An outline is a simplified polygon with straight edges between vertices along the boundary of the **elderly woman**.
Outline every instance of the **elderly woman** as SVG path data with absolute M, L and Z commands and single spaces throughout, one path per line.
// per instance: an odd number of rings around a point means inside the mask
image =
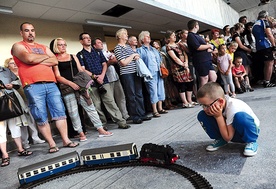
M 32 116 L 29 111 L 28 111 L 24 113 L 26 120 L 27 121 L 23 122 L 26 126 L 21 127 L 21 137 L 23 145 L 24 148 L 26 149 L 30 148 L 29 142 L 28 137 L 29 139 L 29 134 L 28 129 L 29 127 L 31 135 L 33 142 L 33 144 L 38 144 L 45 143 L 45 140 L 41 140 L 38 135 L 38 131 L 34 120 Z M 9 58 L 5 60 L 4 67 L 5 67 L 11 70 L 18 78 L 18 68 L 13 59 L 14 58 Z M 18 91 L 25 103 L 27 104 L 27 100 L 22 87 L 21 87 L 16 91 Z M 22 83 L 19 80 L 20 84 Z M 17 119 L 19 119 L 18 117 Z
M 167 111 L 162 108 L 162 103 L 165 99 L 164 82 L 160 74 L 160 65 L 162 60 L 161 56 L 157 50 L 150 45 L 151 40 L 149 31 L 142 31 L 139 35 L 138 40 L 139 38 L 139 42 L 143 45 L 141 47 L 137 49 L 137 51 L 140 55 L 140 57 L 145 63 L 151 74 L 153 78 L 145 83 L 147 89 L 150 95 L 150 99 L 152 107 L 153 113 L 153 117 L 160 117 L 160 114 L 167 113 L 169 113 Z
M 63 94 L 63 98 L 70 117 L 71 119 L 74 130 L 79 133 L 79 138 L 81 142 L 86 141 L 87 139 L 82 129 L 81 121 L 79 115 L 78 110 L 78 106 L 76 94 L 80 88 L 78 85 L 73 82 L 73 75 L 75 75 L 79 72 L 84 70 L 80 64 L 78 58 L 74 55 L 68 54 L 66 50 L 67 46 L 66 41 L 62 38 L 55 38 L 53 45 L 53 50 L 56 55 L 59 62 L 58 66 L 54 66 L 54 72 L 58 82 L 70 86 L 73 90 L 72 92 L 67 94 Z M 99 137 L 104 137 L 113 135 L 114 134 L 103 129 L 102 123 L 96 110 L 94 105 L 90 99 L 91 103 L 88 103 L 81 94 L 79 97 L 79 102 L 80 104 L 86 112 L 88 116 L 93 124 L 97 129 L 99 133 Z
M 152 119 L 146 116 L 145 112 L 143 95 L 142 92 L 142 85 L 141 78 L 137 76 L 136 63 L 134 62 L 140 58 L 138 53 L 134 52 L 130 46 L 126 44 L 128 40 L 128 34 L 126 29 L 121 29 L 116 32 L 116 38 L 119 44 L 115 47 L 114 52 L 117 60 L 118 60 L 120 67 L 120 72 L 121 80 L 127 100 L 127 107 L 130 115 L 132 118 L 134 124 L 140 124 L 144 121 Z
M 21 131 L 20 126 L 24 126 L 23 125 L 22 119 L 17 119 L 17 117 L 13 118 L 12 118 L 2 121 L 0 121 L 0 147 L 2 154 L 2 161 L 1 166 L 8 166 L 10 163 L 10 159 L 7 152 L 6 147 L 7 140 L 6 131 L 8 125 L 11 135 L 14 140 L 17 147 L 18 155 L 19 156 L 28 156 L 32 154 L 32 152 L 25 150 L 22 145 L 21 136 Z M 3 90 L 6 90 L 7 93 L 17 92 L 16 90 L 20 87 L 17 76 L 14 74 L 8 69 L 0 66 L 0 79 L 4 84 L 5 86 L 0 87 L 2 90 L 0 90 L 0 96 L 4 95 L 2 91 Z M 21 96 L 17 93 L 17 95 Z

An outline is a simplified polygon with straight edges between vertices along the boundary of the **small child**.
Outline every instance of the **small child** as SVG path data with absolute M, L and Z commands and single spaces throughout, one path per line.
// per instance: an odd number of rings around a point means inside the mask
M 206 147 L 206 150 L 211 152 L 217 150 L 221 147 L 227 144 L 229 141 L 241 143 L 246 143 L 246 145 L 243 154 L 246 156 L 254 156 L 257 152 L 258 146 L 257 141 L 260 129 L 259 130 L 260 121 L 249 106 L 244 102 L 238 99 L 230 98 L 229 96 L 225 95 L 223 90 L 219 84 L 214 82 L 209 82 L 203 86 L 199 89 L 197 95 L 197 99 L 203 108 L 203 110 L 199 112 L 198 117 L 197 117 L 203 128 L 210 138 L 215 139 L 214 143 L 211 144 Z
M 232 59 L 230 55 L 226 53 L 226 46 L 225 44 L 221 44 L 218 48 L 218 53 L 217 64 L 219 72 L 220 72 L 221 78 L 224 84 L 224 90 L 227 95 L 229 95 L 229 89 L 228 85 L 230 85 L 230 90 L 231 88 L 232 93 L 231 97 L 235 98 L 236 96 L 235 91 L 235 87 L 232 78 L 232 74 L 231 70 L 232 66 Z
M 232 67 L 232 72 L 235 84 L 239 93 L 242 93 L 248 91 L 253 92 L 254 90 L 251 86 L 249 80 L 249 78 L 245 69 L 243 65 L 242 64 L 242 58 L 240 57 L 235 57 L 234 62 L 234 67 Z M 241 88 L 242 86 L 243 88 L 243 89 Z
M 234 53 L 237 49 L 238 47 L 238 43 L 236 41 L 232 41 L 228 46 L 228 50 L 227 48 L 226 52 L 231 55 L 232 60 L 234 60 Z

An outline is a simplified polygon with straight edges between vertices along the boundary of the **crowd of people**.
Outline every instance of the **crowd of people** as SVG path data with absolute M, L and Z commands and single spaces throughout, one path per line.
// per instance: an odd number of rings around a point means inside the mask
M 7 140 L 6 131 L 7 125 L 16 144 L 19 156 L 30 156 L 33 152 L 26 150 L 30 148 L 28 131 L 30 131 L 33 144 L 48 142 L 50 154 L 60 151 L 52 136 L 48 115 L 50 115 L 62 138 L 63 146 L 73 148 L 80 144 L 70 140 L 68 130 L 72 129 L 76 132 L 80 142 L 86 142 L 85 116 L 98 131 L 100 137 L 109 137 L 114 134 L 107 129 L 108 116 L 117 124 L 119 129 L 127 129 L 131 127 L 127 121 L 131 119 L 134 124 L 140 124 L 153 118 L 158 118 L 181 103 L 181 108 L 192 108 L 199 104 L 203 104 L 203 111 L 198 115 L 201 123 L 217 121 L 215 135 L 211 123 L 206 131 L 211 138 L 216 139 L 214 143 L 208 146 L 205 150 L 214 151 L 232 140 L 247 143 L 244 154 L 249 156 L 256 155 L 257 141 L 259 121 L 248 107 L 242 116 L 249 112 L 254 119 L 254 123 L 250 122 L 245 132 L 250 132 L 253 137 L 241 138 L 235 138 L 235 130 L 238 129 L 240 136 L 243 130 L 236 124 L 245 124 L 238 121 L 232 128 L 223 126 L 233 123 L 227 119 L 222 121 L 221 110 L 226 107 L 230 97 L 236 98 L 236 94 L 254 90 L 251 86 L 251 82 L 261 84 L 265 87 L 274 87 L 275 83 L 271 80 L 275 62 L 275 33 L 276 20 L 268 16 L 267 11 L 260 11 L 256 23 L 248 22 L 245 16 L 241 17 L 238 23 L 231 27 L 227 24 L 223 29 L 224 35 L 217 29 L 211 30 L 211 39 L 198 33 L 199 29 L 199 22 L 191 19 L 187 24 L 187 28 L 178 32 L 172 31 L 167 31 L 164 40 L 151 40 L 150 31 L 143 31 L 137 36 L 128 36 L 127 29 L 121 29 L 116 32 L 117 44 L 112 52 L 104 50 L 103 41 L 99 38 L 92 39 L 89 33 L 84 32 L 79 35 L 79 40 L 83 48 L 76 55 L 67 53 L 67 44 L 64 38 L 56 38 L 52 40 L 49 47 L 35 42 L 35 29 L 32 23 L 25 22 L 20 25 L 20 34 L 23 40 L 14 44 L 11 51 L 13 57 L 6 60 L 4 67 L 0 67 L 0 78 L 5 84 L 1 89 L 10 92 L 15 92 L 20 100 L 24 112 L 22 116 L 0 122 L 0 146 L 2 154 L 2 166 L 10 165 L 10 159 L 6 147 Z M 91 87 L 83 89 L 75 83 L 73 78 L 79 72 L 84 72 L 90 76 L 93 81 Z M 168 69 L 169 73 L 167 77 L 162 77 L 161 67 Z M 62 89 L 64 85 L 72 91 L 64 93 Z M 146 106 L 152 111 L 152 116 L 148 116 Z M 209 82 L 208 87 L 220 92 L 214 92 L 204 86 Z M 257 131 L 251 128 L 250 124 L 256 124 Z M 45 140 L 40 139 L 38 132 L 39 131 Z M 206 114 L 216 118 L 211 120 Z M 228 135 L 224 134 L 230 128 Z M 213 103 L 206 103 L 212 99 Z M 137 74 L 138 70 L 143 74 Z M 208 94 L 213 92 L 217 95 Z M 220 127 L 224 127 L 224 132 Z

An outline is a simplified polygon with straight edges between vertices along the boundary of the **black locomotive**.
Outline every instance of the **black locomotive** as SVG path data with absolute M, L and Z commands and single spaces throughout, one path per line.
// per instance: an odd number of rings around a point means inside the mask
M 163 164 L 168 164 L 175 163 L 176 160 L 180 158 L 178 155 L 174 154 L 174 150 L 171 146 L 167 145 L 160 145 L 149 143 L 142 145 L 142 147 L 140 153 L 140 161 L 145 162 L 149 162 Z

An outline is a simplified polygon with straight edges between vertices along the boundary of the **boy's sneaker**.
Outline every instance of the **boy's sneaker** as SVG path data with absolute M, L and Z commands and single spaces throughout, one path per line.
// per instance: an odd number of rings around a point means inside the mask
M 247 143 L 245 147 L 243 155 L 244 154 L 246 156 L 253 156 L 257 154 L 258 145 L 257 142 L 250 142 L 252 143 Z
M 206 147 L 206 150 L 211 152 L 214 151 L 218 150 L 219 148 L 227 144 L 229 142 L 226 142 L 226 141 L 222 139 L 217 139 L 219 140 L 216 140 L 211 144 Z

